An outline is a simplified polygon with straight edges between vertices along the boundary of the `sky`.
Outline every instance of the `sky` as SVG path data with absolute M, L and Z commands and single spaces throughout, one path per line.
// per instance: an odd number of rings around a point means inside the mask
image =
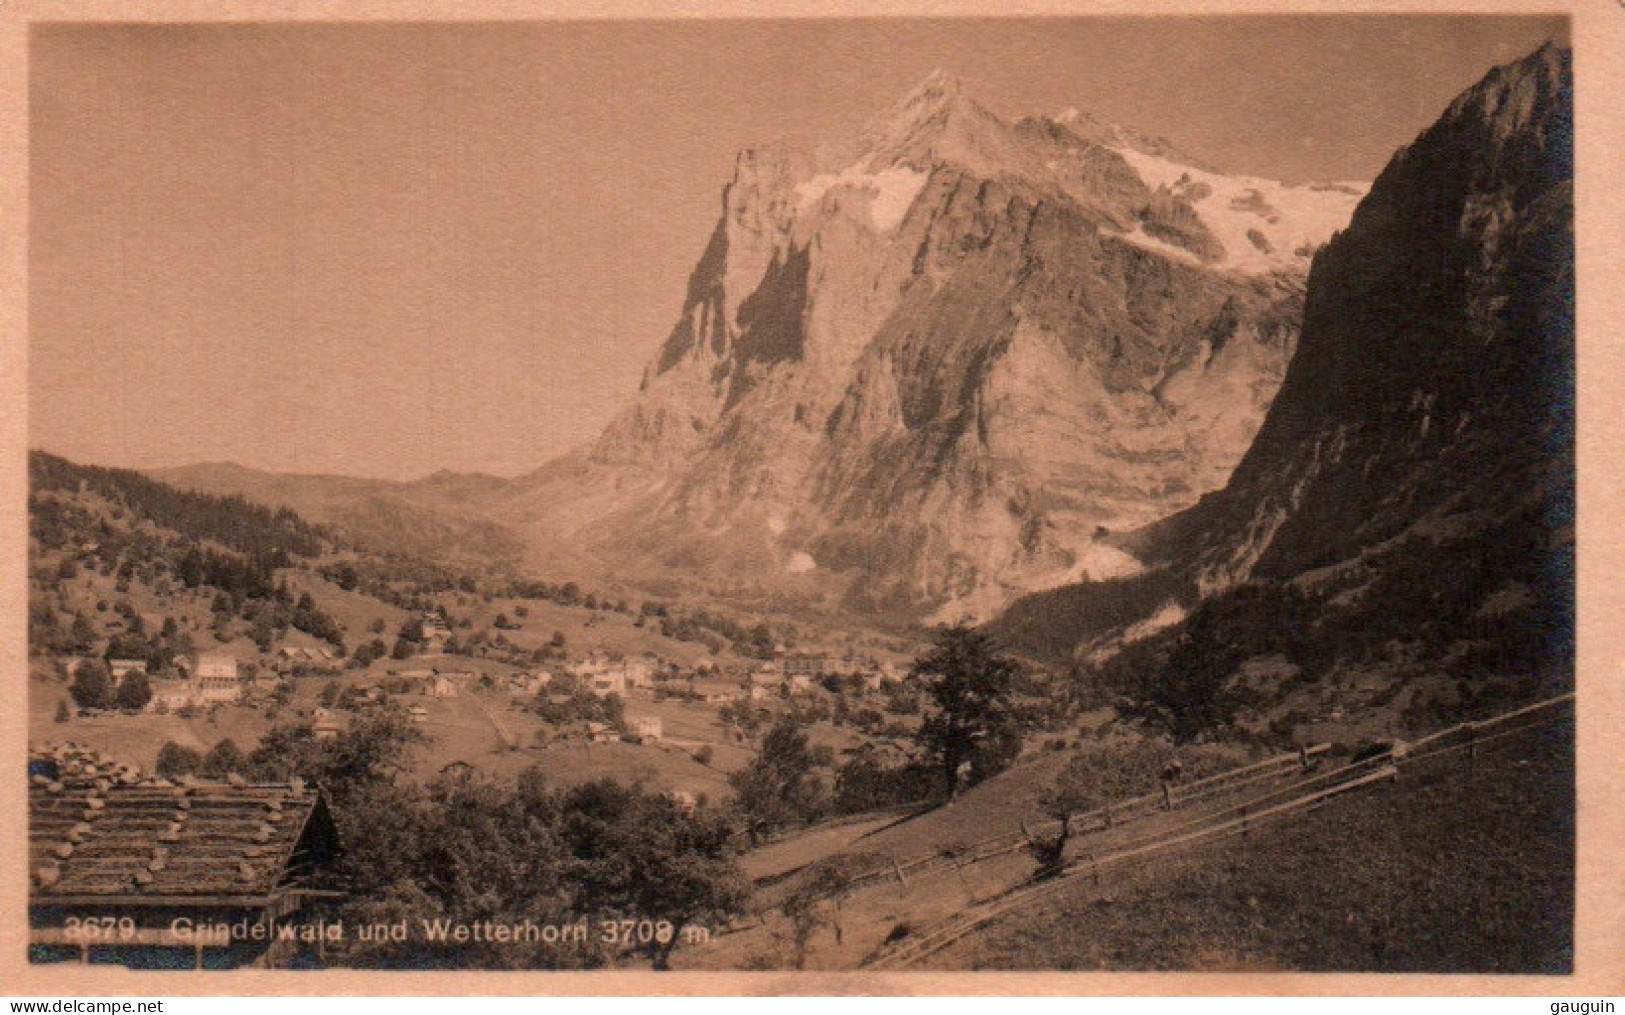
M 1076 108 L 1157 136 L 1222 169 L 1290 180 L 1367 180 L 1490 68 L 1568 34 L 1561 17 L 1390 15 L 1277 18 L 847 20 L 297 25 L 34 25 L 30 46 L 29 443 L 84 462 L 146 468 L 225 460 L 264 470 L 408 479 L 445 469 L 518 476 L 593 438 L 634 395 L 644 367 L 670 331 L 739 149 L 768 142 L 812 151 L 844 145 L 937 68 L 958 76 L 971 97 L 1006 118 Z

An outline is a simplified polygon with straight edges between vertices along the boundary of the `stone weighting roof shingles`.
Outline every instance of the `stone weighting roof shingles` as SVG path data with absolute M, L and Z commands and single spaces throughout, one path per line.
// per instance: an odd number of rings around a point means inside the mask
M 34 904 L 68 903 L 86 899 L 158 904 L 214 899 L 266 900 L 284 884 L 302 837 L 313 820 L 329 822 L 317 791 L 297 780 L 282 784 L 168 782 L 70 764 L 74 771 L 56 777 L 35 773 L 29 778 L 30 895 Z

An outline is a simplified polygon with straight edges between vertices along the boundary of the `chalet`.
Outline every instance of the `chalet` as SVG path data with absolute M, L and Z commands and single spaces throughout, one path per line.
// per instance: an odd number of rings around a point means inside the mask
M 344 723 L 334 714 L 326 710 L 317 710 L 313 727 L 314 734 L 318 740 L 328 740 L 336 738 L 344 729 Z
M 164 711 L 176 711 L 189 708 L 206 708 L 213 705 L 238 702 L 243 696 L 245 685 L 239 674 L 237 660 L 232 656 L 222 653 L 199 655 L 195 661 L 177 661 L 178 668 L 189 674 L 184 680 L 158 680 L 153 683 L 149 709 Z
M 209 653 L 198 655 L 191 681 L 196 702 L 200 704 L 228 703 L 237 701 L 241 697 L 242 685 L 239 675 L 237 658 L 224 653 Z
M 585 657 L 570 663 L 566 666 L 566 670 L 573 675 L 585 679 L 597 673 L 605 671 L 612 666 L 612 662 L 607 654 L 601 651 L 594 651 Z
M 422 705 L 412 705 L 408 710 L 408 714 L 411 721 L 417 724 L 427 724 L 429 714 L 426 707 Z
M 451 637 L 451 631 L 445 620 L 438 612 L 424 613 L 421 619 L 422 641 L 425 652 L 432 653 L 443 652 Z
M 661 718 L 653 716 L 633 718 L 630 722 L 633 734 L 646 743 L 659 742 L 663 737 L 663 723 Z
M 152 697 L 147 708 L 160 711 L 177 711 L 194 706 L 193 689 L 190 680 L 160 680 L 154 682 L 151 688 Z
M 676 790 L 666 794 L 679 808 L 684 814 L 692 814 L 697 807 L 698 801 L 694 794 L 686 791 Z
M 600 743 L 613 742 L 620 739 L 619 735 L 611 725 L 604 723 L 591 721 L 586 724 L 588 739 L 594 743 Z
M 400 693 L 429 694 L 435 673 L 429 669 L 412 669 L 403 671 L 387 671 L 390 678 L 401 688 Z
M 148 664 L 146 660 L 140 659 L 109 659 L 108 664 L 111 675 L 115 683 L 120 683 L 127 676 L 133 673 L 146 675 L 148 671 Z
M 785 682 L 782 674 L 776 666 L 764 665 L 750 674 L 747 681 L 749 700 L 758 701 L 779 697 Z
M 161 969 L 288 965 L 320 960 L 321 941 L 303 941 L 278 932 L 281 927 L 306 925 L 300 914 L 314 900 L 339 894 L 319 887 L 338 850 L 337 834 L 321 792 L 297 779 L 275 784 L 194 784 L 178 786 L 91 758 L 83 750 L 60 748 L 31 758 L 29 769 L 29 957 L 34 962 L 77 961 Z M 116 932 L 95 941 L 82 929 L 92 921 L 110 921 Z
M 596 694 L 601 696 L 611 693 L 625 695 L 628 688 L 644 688 L 651 684 L 658 664 L 652 657 L 642 656 L 623 659 L 613 659 L 603 652 L 596 652 L 586 658 L 568 666 L 567 671 L 579 679 Z
M 510 686 L 515 691 L 528 694 L 535 694 L 547 686 L 551 680 L 551 675 L 544 671 L 533 673 L 521 671 L 513 674 L 508 678 Z
M 428 687 L 428 694 L 433 697 L 442 699 L 456 697 L 459 693 L 459 686 L 449 675 L 437 674 L 431 680 Z

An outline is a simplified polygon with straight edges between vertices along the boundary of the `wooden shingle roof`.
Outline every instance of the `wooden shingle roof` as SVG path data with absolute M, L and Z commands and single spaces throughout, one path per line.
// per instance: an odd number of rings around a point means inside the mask
M 173 784 L 153 779 L 74 778 L 66 773 L 57 778 L 34 773 L 29 786 L 30 897 L 33 904 L 61 904 L 99 900 L 146 904 L 184 903 L 204 898 L 264 900 L 290 885 L 299 875 L 313 843 L 325 855 L 333 848 L 332 823 L 318 790 L 297 781 L 280 784 L 212 783 Z

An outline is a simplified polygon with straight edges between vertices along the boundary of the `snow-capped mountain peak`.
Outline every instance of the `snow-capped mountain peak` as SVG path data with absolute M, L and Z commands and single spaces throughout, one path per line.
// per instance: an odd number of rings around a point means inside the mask
M 1002 167 L 1020 163 L 1023 155 L 1010 127 L 968 94 L 956 78 L 939 71 L 932 75 L 868 130 L 866 149 L 868 154 L 861 162 L 867 172 L 878 172 L 891 167 L 903 167 L 927 172 L 936 165 L 951 163 L 980 172 L 996 172 Z
M 818 171 L 772 149 L 742 154 L 724 193 L 722 214 L 696 265 L 674 328 L 646 372 L 642 393 L 583 457 L 582 475 L 611 475 L 591 519 L 554 517 L 547 523 L 614 562 L 633 550 L 684 574 L 716 579 L 737 564 L 774 589 L 878 607 L 916 606 L 985 614 L 1016 592 L 1129 566 L 1091 543 L 1099 525 L 1120 531 L 1161 517 L 1220 485 L 1249 443 L 1293 350 L 1307 258 L 1294 257 L 1293 191 L 1174 162 L 1170 150 L 1084 115 L 1005 122 L 939 72 L 885 114 L 851 162 Z M 1270 262 L 1246 236 L 1255 217 L 1280 260 Z
M 1354 182 L 1293 184 L 1251 175 L 1226 173 L 1178 149 L 1172 142 L 1119 125 L 1109 124 L 1073 107 L 1057 115 L 1024 120 L 1017 125 L 1018 132 L 1051 149 L 1044 164 L 1061 188 L 1083 203 L 1098 201 L 1104 189 L 1113 200 L 1106 208 L 1127 242 L 1175 260 L 1238 273 L 1306 272 L 1314 252 L 1346 225 L 1368 185 Z

